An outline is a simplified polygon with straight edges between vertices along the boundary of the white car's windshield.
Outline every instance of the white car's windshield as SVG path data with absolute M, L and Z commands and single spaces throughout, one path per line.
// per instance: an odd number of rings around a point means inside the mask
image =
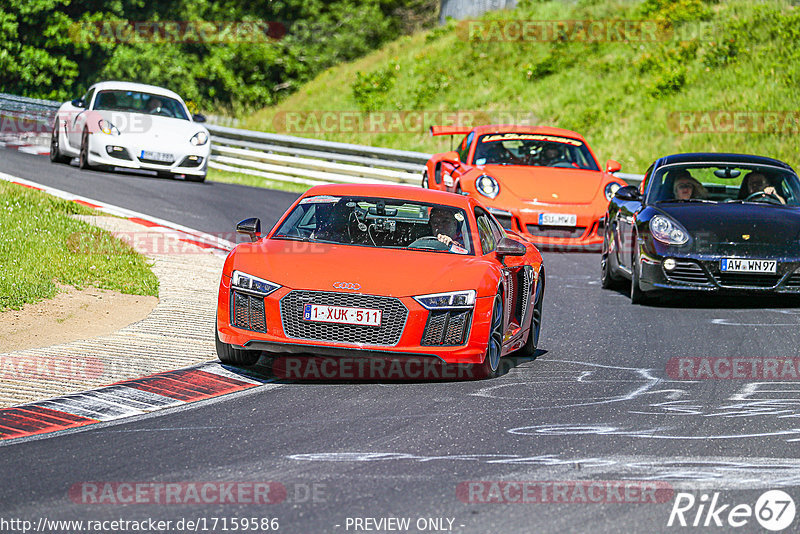
M 115 90 L 105 90 L 99 92 L 95 100 L 93 109 L 100 110 L 122 111 L 155 115 L 185 120 L 189 120 L 182 104 L 177 100 L 165 96 L 135 91 Z

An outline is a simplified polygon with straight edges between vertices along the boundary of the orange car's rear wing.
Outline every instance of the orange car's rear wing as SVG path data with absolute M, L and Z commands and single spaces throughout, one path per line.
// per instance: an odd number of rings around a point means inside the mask
M 432 136 L 449 135 L 465 135 L 472 131 L 472 128 L 467 127 L 463 126 L 430 126 L 430 133 Z

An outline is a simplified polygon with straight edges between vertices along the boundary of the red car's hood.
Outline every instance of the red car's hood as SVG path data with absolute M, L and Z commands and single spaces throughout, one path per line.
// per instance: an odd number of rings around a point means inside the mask
M 521 200 L 536 200 L 547 203 L 590 204 L 595 198 L 602 183 L 602 173 L 595 171 L 580 170 L 576 169 L 520 166 L 485 165 L 484 169 L 486 173 L 491 175 L 499 181 L 502 195 L 504 188 Z
M 359 284 L 359 293 L 395 296 L 399 297 L 468 289 L 478 289 L 479 295 L 484 296 L 479 288 L 491 263 L 481 257 L 443 253 L 374 248 L 363 246 L 338 245 L 270 239 L 266 239 L 256 243 L 239 245 L 236 249 L 233 268 L 290 288 L 326 291 L 341 291 L 333 287 L 336 282 Z M 495 286 L 489 292 L 492 296 L 497 291 Z

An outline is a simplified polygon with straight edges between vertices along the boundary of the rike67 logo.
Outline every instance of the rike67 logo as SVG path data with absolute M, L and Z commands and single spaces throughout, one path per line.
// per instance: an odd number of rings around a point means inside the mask
M 667 525 L 669 527 L 673 526 L 714 527 L 738 528 L 750 524 L 754 517 L 762 528 L 771 531 L 782 531 L 793 524 L 796 512 L 794 500 L 786 492 L 779 490 L 771 490 L 762 494 L 752 506 L 746 503 L 735 504 L 722 502 L 718 491 L 712 495 L 702 494 L 698 499 L 694 494 L 681 492 L 676 495 Z

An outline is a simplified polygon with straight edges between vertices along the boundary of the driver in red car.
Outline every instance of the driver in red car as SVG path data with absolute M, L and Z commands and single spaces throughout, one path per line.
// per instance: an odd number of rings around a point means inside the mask
M 438 241 L 450 247 L 454 247 L 458 250 L 462 250 L 466 251 L 461 243 L 452 236 L 456 236 L 458 232 L 458 223 L 453 212 L 439 207 L 433 206 L 430 211 L 429 221 L 433 234 Z

